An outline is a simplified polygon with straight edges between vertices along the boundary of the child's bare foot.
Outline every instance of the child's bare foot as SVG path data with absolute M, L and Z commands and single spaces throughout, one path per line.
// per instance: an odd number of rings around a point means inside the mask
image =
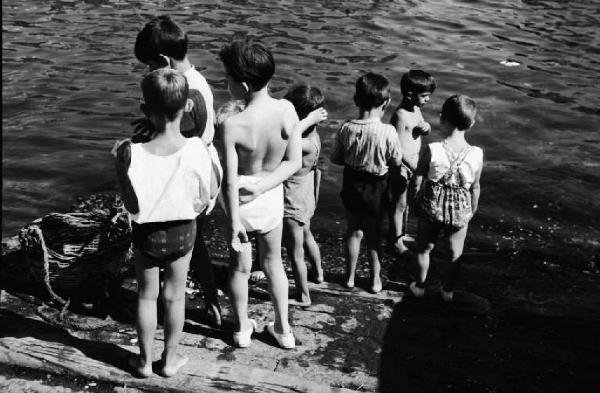
M 418 286 L 416 282 L 411 282 L 409 286 L 409 289 L 413 296 L 417 298 L 421 298 L 424 297 L 425 293 L 425 289 L 419 286 Z
M 140 356 L 133 356 L 128 359 L 128 363 L 130 367 L 134 370 L 134 374 L 139 377 L 144 378 L 149 378 L 152 374 L 152 362 L 142 362 Z
M 304 307 L 308 307 L 312 304 L 311 300 L 309 296 L 305 296 L 301 294 L 295 298 L 291 299 L 288 300 L 288 304 L 294 306 Z
M 187 363 L 188 359 L 187 357 L 179 354 L 176 354 L 173 359 L 169 362 L 166 361 L 166 359 L 163 359 L 163 366 L 160 372 L 162 376 L 166 377 L 170 377 L 176 375 L 179 369 Z
M 320 284 L 324 282 L 324 275 L 323 270 L 321 267 L 320 269 L 316 269 L 314 281 L 315 283 Z
M 344 282 L 344 286 L 349 289 L 350 289 L 354 288 L 355 284 L 354 281 L 354 277 L 349 278 Z
M 370 292 L 375 294 L 379 293 L 382 289 L 382 282 L 380 277 L 377 277 L 373 279 L 373 281 L 372 285 L 370 289 Z
M 441 286 L 440 291 L 442 299 L 446 302 L 451 302 L 453 301 L 454 293 L 453 291 L 447 291 L 442 287 Z
M 250 274 L 249 281 L 254 284 L 255 284 L 265 279 L 266 278 L 265 273 L 261 270 L 255 270 L 257 271 L 252 271 Z
M 410 252 L 410 249 L 404 244 L 403 240 L 403 236 L 398 236 L 392 246 L 394 251 L 401 256 L 405 255 Z

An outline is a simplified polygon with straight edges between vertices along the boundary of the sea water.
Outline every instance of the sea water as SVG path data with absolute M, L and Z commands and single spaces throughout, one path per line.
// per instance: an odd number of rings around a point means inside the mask
M 146 70 L 133 55 L 136 34 L 153 15 L 170 14 L 189 34 L 189 57 L 213 87 L 216 108 L 229 98 L 218 51 L 233 33 L 246 33 L 261 39 L 274 51 L 277 67 L 270 92 L 279 98 L 295 83 L 309 83 L 323 90 L 330 119 L 318 129 L 324 144 L 320 164 L 325 172 L 316 220 L 323 232 L 343 224 L 343 209 L 340 202 L 341 170 L 327 160 L 339 124 L 357 115 L 352 98 L 355 80 L 366 71 L 383 73 L 393 82 L 393 107 L 400 102 L 399 78 L 410 68 L 424 69 L 434 75 L 439 85 L 423 114 L 434 127 L 428 142 L 440 138 L 438 120 L 441 103 L 453 93 L 469 94 L 479 105 L 477 121 L 467 140 L 484 149 L 486 165 L 483 172 L 480 210 L 471 225 L 469 244 L 473 247 L 516 255 L 525 251 L 544 259 L 559 255 L 561 260 L 571 259 L 578 269 L 594 271 L 599 249 L 600 189 L 600 101 L 598 90 L 600 83 L 600 1 L 477 0 L 371 1 L 134 1 L 102 0 L 54 1 L 10 0 L 2 2 L 2 176 L 2 236 L 9 236 L 30 221 L 52 211 L 66 211 L 77 195 L 117 189 L 110 151 L 115 140 L 131 135 L 130 121 L 141 115 L 139 82 Z

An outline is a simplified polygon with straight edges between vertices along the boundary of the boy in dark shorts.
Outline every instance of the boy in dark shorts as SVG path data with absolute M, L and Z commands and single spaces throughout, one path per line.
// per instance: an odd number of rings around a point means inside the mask
M 134 245 L 136 273 L 138 285 L 137 329 L 140 354 L 129 361 L 138 377 L 149 377 L 152 373 L 152 350 L 157 321 L 157 300 L 161 286 L 164 308 L 164 349 L 160 371 L 163 376 L 173 376 L 186 363 L 187 358 L 177 352 L 184 323 L 186 278 L 196 236 L 196 217 L 200 214 L 205 214 L 219 189 L 210 190 L 215 167 L 220 165 L 212 156 L 206 144 L 198 137 L 186 138 L 179 132 L 182 114 L 192 105 L 188 97 L 188 84 L 184 75 L 180 72 L 166 68 L 162 68 L 149 73 L 143 80 L 141 85 L 144 99 L 142 109 L 154 126 L 156 134 L 150 141 L 143 143 L 132 143 L 128 140 L 118 142 L 114 150 L 120 191 L 126 209 L 132 219 L 132 240 Z M 164 269 L 164 279 L 159 276 L 160 269 Z
M 376 293 L 382 290 L 379 255 L 381 244 L 381 227 L 388 203 L 388 172 L 390 167 L 399 167 L 402 163 L 402 156 L 400 144 L 395 128 L 380 121 L 391 100 L 389 81 L 382 75 L 367 73 L 357 80 L 354 101 L 359 110 L 358 119 L 345 122 L 337 133 L 331 158 L 332 163 L 344 166 L 343 187 L 340 195 L 347 213 L 347 223 L 345 256 L 347 267 L 345 286 L 349 288 L 354 287 L 355 273 L 363 232 L 366 238 L 369 258 L 371 265 L 371 292 Z

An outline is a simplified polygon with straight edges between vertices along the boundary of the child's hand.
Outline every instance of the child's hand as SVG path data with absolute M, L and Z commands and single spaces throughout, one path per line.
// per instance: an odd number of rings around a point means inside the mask
M 431 126 L 428 122 L 423 121 L 417 125 L 413 128 L 413 132 L 414 132 L 418 135 L 424 135 L 422 136 L 429 134 L 431 130 Z
M 243 243 L 248 243 L 249 241 L 248 236 L 245 229 L 242 224 L 238 222 L 232 226 L 231 239 L 230 245 L 233 250 L 237 252 L 242 252 Z
M 247 184 L 239 187 L 239 199 L 240 205 L 248 203 L 252 201 L 258 197 L 262 193 L 257 185 L 258 184 Z
M 327 119 L 328 115 L 327 111 L 322 107 L 320 107 L 311 112 L 307 115 L 307 122 L 311 125 L 317 124 L 318 123 Z

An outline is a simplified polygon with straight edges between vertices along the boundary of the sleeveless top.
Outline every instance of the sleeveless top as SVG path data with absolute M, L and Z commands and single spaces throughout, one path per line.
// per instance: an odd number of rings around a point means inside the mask
M 458 163 L 457 171 L 458 175 L 457 184 L 467 189 L 470 189 L 476 173 L 480 170 L 483 164 L 483 152 L 481 148 L 474 146 L 468 147 L 461 152 L 455 153 L 448 148 L 444 142 L 429 143 L 431 154 L 431 160 L 429 166 L 429 171 L 427 177 L 430 181 L 442 182 L 444 177 L 450 170 L 451 161 Z M 458 157 L 462 154 L 466 155 L 463 157 Z
M 146 151 L 141 143 L 137 144 L 125 141 L 116 146 L 117 169 L 122 198 L 127 209 L 136 223 L 161 222 L 193 219 L 199 214 L 208 212 L 214 207 L 217 192 L 214 191 L 215 171 L 218 184 L 222 177 L 222 171 L 215 151 L 211 152 L 210 148 L 198 137 L 187 138 L 185 144 L 176 152 L 167 156 L 159 156 Z

